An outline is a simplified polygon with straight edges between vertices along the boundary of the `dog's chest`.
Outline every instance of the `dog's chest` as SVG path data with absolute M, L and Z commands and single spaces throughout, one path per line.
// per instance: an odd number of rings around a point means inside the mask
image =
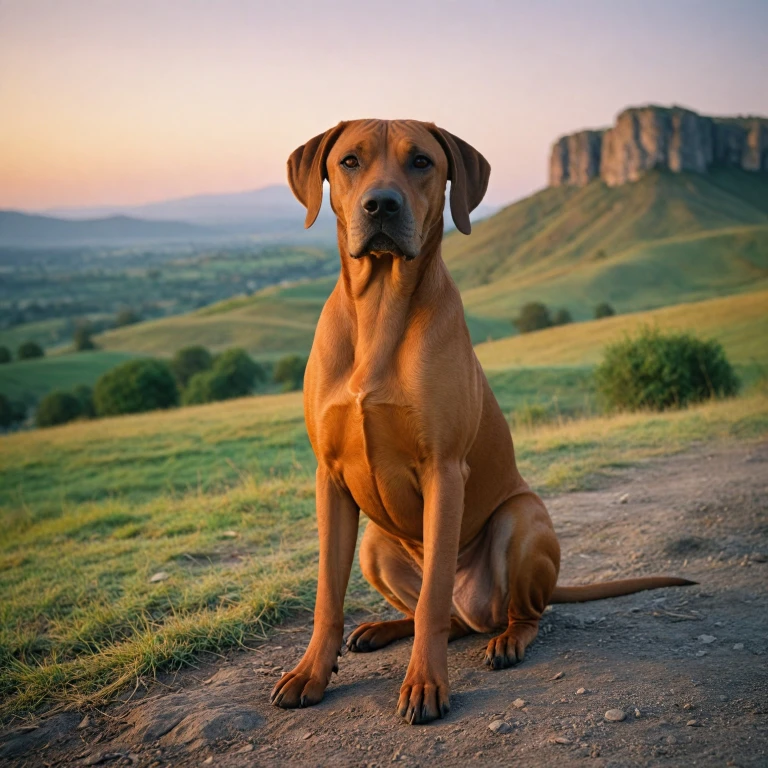
M 423 425 L 419 413 L 401 398 L 388 396 L 381 391 L 347 391 L 344 395 L 327 404 L 320 415 L 316 431 L 318 460 L 324 463 L 338 482 L 347 487 L 360 508 L 373 520 L 391 532 L 421 538 L 423 502 L 419 484 L 419 469 L 424 453 L 422 446 Z

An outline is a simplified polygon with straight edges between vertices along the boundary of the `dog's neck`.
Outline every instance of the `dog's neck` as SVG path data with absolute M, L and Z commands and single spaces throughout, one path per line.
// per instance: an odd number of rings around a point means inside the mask
M 338 237 L 341 260 L 341 294 L 353 329 L 354 367 L 366 379 L 377 378 L 380 373 L 389 368 L 409 325 L 419 320 L 419 308 L 434 306 L 449 277 L 441 256 L 443 217 L 432 227 L 418 256 L 411 261 L 389 254 L 377 256 L 367 255 L 357 259 L 351 258 L 346 246 L 346 232 L 340 222 L 338 228 Z

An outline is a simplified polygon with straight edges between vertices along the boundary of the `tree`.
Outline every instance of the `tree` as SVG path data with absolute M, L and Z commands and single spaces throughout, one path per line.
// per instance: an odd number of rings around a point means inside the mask
M 75 387 L 72 394 L 79 400 L 81 411 L 81 415 L 86 418 L 94 418 L 96 415 L 93 399 L 93 392 L 92 388 L 83 384 Z
M 132 309 L 127 307 L 120 310 L 116 316 L 115 321 L 115 327 L 121 327 L 137 323 L 141 321 L 140 315 Z
M 552 320 L 552 325 L 557 326 L 573 323 L 573 319 L 571 314 L 566 308 L 560 308 L 555 314 Z
M 44 357 L 44 349 L 37 343 L 30 340 L 21 344 L 17 352 L 17 356 L 19 360 L 26 360 L 40 358 Z
M 179 395 L 175 378 L 168 363 L 153 359 L 140 359 L 123 363 L 102 375 L 95 384 L 93 395 L 95 409 L 97 416 L 105 416 L 148 411 L 169 408 L 178 404 Z
M 38 405 L 35 418 L 38 427 L 49 427 L 67 423 L 76 419 L 81 415 L 81 408 L 79 400 L 71 393 L 59 391 L 54 391 L 45 396 Z
M 185 405 L 199 404 L 224 400 L 244 396 L 251 393 L 256 382 L 265 379 L 264 369 L 249 357 L 245 351 L 236 347 L 226 351 L 216 358 L 211 370 L 200 372 L 191 377 L 183 394 L 182 401 Z
M 521 333 L 527 333 L 546 328 L 552 326 L 552 320 L 548 309 L 542 302 L 531 302 L 524 305 L 521 310 L 520 315 L 513 321 L 515 325 Z
M 303 358 L 297 355 L 289 355 L 281 358 L 276 365 L 273 374 L 273 378 L 276 383 L 282 384 L 283 391 L 297 390 L 303 388 L 303 382 L 307 361 Z
M 0 428 L 9 428 L 13 422 L 13 409 L 10 400 L 0 392 Z
M 73 337 L 74 347 L 76 351 L 87 351 L 95 349 L 96 346 L 92 339 L 90 328 L 86 325 L 81 325 L 76 329 Z
M 196 374 L 211 369 L 213 364 L 213 358 L 211 354 L 205 347 L 199 346 L 191 346 L 179 350 L 171 361 L 171 367 L 175 376 L 182 388 L 186 386 L 190 379 Z
M 614 316 L 616 313 L 614 309 L 610 304 L 606 302 L 602 302 L 595 307 L 595 319 L 599 319 L 607 317 Z
M 0 346 L 0 364 L 4 364 L 8 363 L 12 361 L 12 355 L 10 350 L 5 346 Z

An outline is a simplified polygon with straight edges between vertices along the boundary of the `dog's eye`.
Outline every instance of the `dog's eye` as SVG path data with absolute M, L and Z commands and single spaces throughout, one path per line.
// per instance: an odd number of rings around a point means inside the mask
M 428 168 L 432 165 L 432 161 L 424 155 L 417 155 L 413 160 L 413 166 L 418 169 L 424 169 Z
M 356 168 L 359 166 L 359 162 L 357 158 L 353 155 L 348 155 L 342 160 L 341 164 L 347 168 Z

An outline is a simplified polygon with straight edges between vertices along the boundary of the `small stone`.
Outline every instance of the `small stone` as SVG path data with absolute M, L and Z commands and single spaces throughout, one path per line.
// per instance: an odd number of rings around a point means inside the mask
M 90 716 L 91 715 L 87 714 L 80 723 L 77 727 L 78 730 L 82 730 L 90 726 L 91 721 Z
M 744 648 L 744 644 L 742 643 L 737 643 L 733 645 L 733 650 L 743 650 Z
M 560 671 L 551 678 L 549 678 L 553 681 L 561 679 L 564 677 L 564 672 Z
M 696 719 L 692 719 L 686 722 L 686 726 L 693 727 L 701 727 L 701 723 L 697 720 Z
M 642 715 L 641 711 L 637 708 L 635 708 L 634 711 L 634 715 L 636 718 L 640 718 Z
M 582 687 L 578 689 L 577 688 L 576 695 L 583 695 L 586 693 L 586 689 Z
M 683 705 L 683 709 L 686 710 L 690 710 L 694 709 L 694 705 L 691 703 L 686 703 Z
M 620 722 L 626 720 L 626 714 L 623 710 L 617 709 L 611 709 L 606 711 L 604 717 L 606 721 L 613 722 Z
M 503 720 L 495 720 L 489 725 L 489 729 L 493 732 L 497 734 L 506 734 L 512 732 L 512 726 L 507 722 Z
M 313 733 L 311 732 L 306 732 L 302 737 L 303 741 L 304 740 L 310 739 L 313 735 Z
M 151 576 L 148 583 L 156 583 L 164 581 L 168 579 L 170 575 L 166 572 L 160 571 Z
M 222 532 L 221 536 L 225 538 L 237 538 L 239 534 L 236 531 L 232 530 L 229 530 Z
M 247 744 L 242 747 L 242 748 L 238 750 L 235 754 L 243 754 L 251 752 L 255 749 L 253 744 Z
M 572 744 L 572 741 L 564 737 L 555 737 L 551 739 L 550 738 L 551 743 L 566 745 L 568 745 Z
M 697 639 L 702 643 L 706 644 L 710 644 L 716 642 L 716 637 L 711 635 L 705 634 L 701 634 L 703 635 L 699 635 Z
M 698 657 L 702 657 L 708 654 L 708 651 L 704 650 L 698 650 L 700 651 L 696 651 L 695 655 Z
M 748 558 L 753 562 L 760 563 L 764 563 L 768 560 L 768 556 L 761 552 L 753 552 Z
M 667 744 L 671 745 L 675 745 L 679 742 L 675 736 L 669 735 L 671 736 L 667 736 L 665 740 Z
M 526 706 L 526 702 L 521 698 L 516 698 L 512 703 L 513 706 L 518 709 L 521 709 Z
M 213 756 L 210 756 L 203 761 L 203 765 L 209 765 L 213 764 L 214 759 Z
M 622 504 L 627 504 L 629 500 L 629 493 L 626 493 L 619 497 L 619 503 Z

